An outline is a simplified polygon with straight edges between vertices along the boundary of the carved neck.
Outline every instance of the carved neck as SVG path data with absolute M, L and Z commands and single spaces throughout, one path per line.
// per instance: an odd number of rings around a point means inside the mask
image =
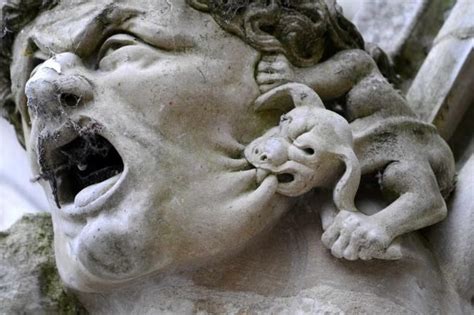
M 318 196 L 311 194 L 293 208 L 273 229 L 235 256 L 212 266 L 197 270 L 178 273 L 164 277 L 155 277 L 128 288 L 115 291 L 111 294 L 79 294 L 79 298 L 92 314 L 127 313 L 161 312 L 182 313 L 196 313 L 203 310 L 209 313 L 228 313 L 232 310 L 245 310 L 256 307 L 265 312 L 276 312 L 279 307 L 293 312 L 299 311 L 310 313 L 325 311 L 336 313 L 351 311 L 350 307 L 355 306 L 370 313 L 379 312 L 398 313 L 402 308 L 409 312 L 430 313 L 443 307 L 440 302 L 431 299 L 432 293 L 444 291 L 443 279 L 436 283 L 430 280 L 439 278 L 441 273 L 429 250 L 415 233 L 404 240 L 405 247 L 404 258 L 397 262 L 376 260 L 372 261 L 347 261 L 334 258 L 320 242 L 322 232 L 315 201 L 308 199 Z M 425 285 L 423 299 L 419 297 L 420 291 L 415 287 L 398 288 L 411 278 Z M 447 306 L 453 302 L 449 292 L 445 292 Z M 387 275 L 397 275 L 388 279 Z
M 187 302 L 194 304 L 198 303 L 198 297 L 209 295 L 222 295 L 233 303 L 237 303 L 245 296 L 273 296 L 278 297 L 298 294 L 299 289 L 308 287 L 313 281 L 311 275 L 312 270 L 307 268 L 309 260 L 317 255 L 317 248 L 312 245 L 318 242 L 321 234 L 318 216 L 302 203 L 283 218 L 278 225 L 261 237 L 239 254 L 212 266 L 192 271 L 183 272 L 165 277 L 157 277 L 129 288 L 116 291 L 112 294 L 80 294 L 79 298 L 92 313 L 110 312 L 110 308 L 129 312 L 128 307 L 132 304 L 159 309 L 165 305 Z M 183 300 L 175 298 L 179 295 Z M 135 299 L 141 299 L 140 304 Z

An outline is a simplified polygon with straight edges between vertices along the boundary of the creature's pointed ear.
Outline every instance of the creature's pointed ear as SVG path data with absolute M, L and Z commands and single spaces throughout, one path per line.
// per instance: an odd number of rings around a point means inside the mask
M 322 101 L 315 91 L 306 85 L 298 83 L 288 83 L 272 89 L 257 98 L 254 104 L 254 111 L 275 110 L 280 110 L 283 112 L 287 112 L 296 107 L 305 106 L 316 108 L 325 108 Z
M 347 147 L 339 146 L 337 151 L 335 152 L 336 156 L 344 162 L 345 166 L 345 172 L 336 185 L 333 194 L 333 199 L 338 210 L 357 211 L 354 201 L 360 183 L 361 171 L 359 161 L 351 147 Z
M 204 12 L 208 12 L 209 11 L 209 7 L 208 0 L 186 0 L 189 5 L 196 9 Z

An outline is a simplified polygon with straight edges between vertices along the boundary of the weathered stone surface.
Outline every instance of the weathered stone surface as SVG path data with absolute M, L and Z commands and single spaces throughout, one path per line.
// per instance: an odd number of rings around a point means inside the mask
M 49 197 L 54 227 L 55 256 L 60 276 L 92 313 L 153 313 L 157 312 L 212 313 L 358 312 L 438 314 L 463 312 L 460 298 L 439 267 L 435 255 L 417 231 L 442 220 L 448 213 L 444 199 L 454 186 L 455 167 L 452 152 L 433 126 L 418 119 L 399 92 L 383 77 L 355 27 L 345 19 L 333 0 L 294 1 L 218 1 L 210 0 L 41 2 L 39 14 L 16 14 L 25 7 L 7 8 L 7 27 L 16 37 L 13 43 L 3 40 L 1 49 L 11 49 L 11 69 L 10 105 L 14 102 L 21 115 L 27 150 L 35 174 Z M 358 194 L 362 188 L 372 190 L 366 203 L 361 203 Z
M 442 268 L 463 299 L 466 313 L 472 312 L 472 303 L 474 300 L 474 241 L 473 243 L 474 235 L 474 203 L 474 154 L 471 157 L 460 171 L 458 176 L 457 187 L 448 204 L 449 210 L 449 217 L 444 221 L 436 225 L 430 229 L 430 238 Z
M 407 100 L 414 110 L 424 120 L 436 125 L 441 134 L 445 139 L 449 139 L 474 99 L 474 75 L 474 3 L 470 0 L 460 0 L 455 5 L 447 21 L 434 41 L 434 46 L 423 64 L 407 94 Z
M 325 251 L 320 239 L 322 229 L 319 220 L 314 214 L 314 206 L 301 204 L 281 220 L 272 232 L 257 240 L 238 256 L 197 271 L 179 272 L 173 275 L 144 279 L 135 285 L 122 288 L 116 287 L 112 290 L 98 294 L 79 293 L 79 297 L 93 313 L 105 314 L 109 311 L 120 314 L 159 311 L 173 313 L 232 314 L 246 313 L 251 314 L 332 314 L 462 314 L 457 300 L 443 279 L 441 271 L 422 238 L 416 234 L 403 238 L 403 259 L 395 261 L 374 260 L 370 261 L 348 261 L 335 259 L 329 251 Z
M 46 214 L 31 215 L 23 217 L 7 231 L 0 233 L 0 314 L 77 314 L 85 312 L 76 299 L 65 292 L 56 268 L 52 246 L 53 240 L 53 231 L 50 215 Z

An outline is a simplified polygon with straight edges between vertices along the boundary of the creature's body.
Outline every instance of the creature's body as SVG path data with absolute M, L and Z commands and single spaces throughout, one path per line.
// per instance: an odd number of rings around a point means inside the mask
M 392 168 L 394 164 L 398 164 L 397 168 L 406 167 L 406 172 L 405 177 L 411 175 L 409 169 L 423 167 L 431 170 L 435 177 L 440 191 L 443 196 L 447 197 L 453 188 L 454 168 L 449 158 L 451 155 L 450 150 L 445 142 L 439 135 L 435 127 L 429 124 L 423 123 L 418 120 L 405 117 L 394 117 L 380 120 L 367 127 L 362 131 L 353 133 L 354 139 L 354 148 L 357 156 L 361 164 L 362 174 L 368 174 L 377 171 L 383 171 L 387 168 Z M 438 198 L 437 192 L 432 196 Z M 431 173 L 425 175 L 431 177 Z M 428 181 L 432 178 L 424 178 Z
M 394 239 L 398 236 L 438 222 L 446 216 L 447 208 L 443 198 L 451 191 L 454 184 L 455 169 L 453 156 L 444 140 L 438 135 L 434 126 L 418 121 L 404 99 L 388 82 L 380 73 L 372 58 L 362 50 L 355 49 L 341 52 L 311 68 L 298 68 L 291 66 L 284 56 L 272 56 L 263 58 L 258 68 L 257 80 L 263 93 L 289 81 L 302 83 L 312 88 L 324 102 L 330 103 L 336 101 L 342 105 L 353 135 L 354 150 L 361 166 L 362 175 L 376 172 L 380 173 L 380 185 L 392 203 L 374 215 L 369 216 L 340 209 L 331 224 L 326 224 L 322 240 L 335 256 L 353 260 L 359 258 L 363 259 L 380 258 L 380 253 L 387 249 Z

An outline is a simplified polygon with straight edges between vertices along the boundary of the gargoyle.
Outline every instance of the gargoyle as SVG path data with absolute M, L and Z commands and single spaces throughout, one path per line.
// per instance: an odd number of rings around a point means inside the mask
M 331 224 L 324 224 L 327 228 L 321 239 L 334 256 L 351 260 L 376 258 L 385 259 L 399 259 L 401 255 L 398 245 L 393 243 L 394 239 L 407 231 L 412 231 L 423 227 L 425 222 L 433 219 L 433 212 L 440 218 L 446 213 L 444 201 L 437 184 L 445 188 L 454 174 L 449 162 L 449 150 L 436 132 L 434 127 L 406 117 L 395 117 L 382 119 L 362 132 L 353 134 L 351 126 L 342 116 L 324 108 L 323 102 L 313 90 L 303 84 L 289 83 L 273 89 L 259 97 L 256 102 L 256 110 L 278 109 L 287 110 L 289 104 L 294 104 L 294 108 L 281 117 L 280 124 L 249 144 L 245 151 L 246 159 L 259 170 L 259 180 L 271 175 L 279 179 L 278 193 L 289 196 L 299 196 L 317 187 L 335 186 L 333 200 L 339 212 Z M 374 215 L 368 216 L 356 210 L 354 200 L 359 184 L 361 172 L 365 174 L 380 171 L 382 175 L 381 183 L 383 191 L 399 195 L 389 206 Z M 334 186 L 334 180 L 340 173 L 341 165 L 345 165 L 345 172 Z M 425 150 L 415 149 L 424 146 Z

